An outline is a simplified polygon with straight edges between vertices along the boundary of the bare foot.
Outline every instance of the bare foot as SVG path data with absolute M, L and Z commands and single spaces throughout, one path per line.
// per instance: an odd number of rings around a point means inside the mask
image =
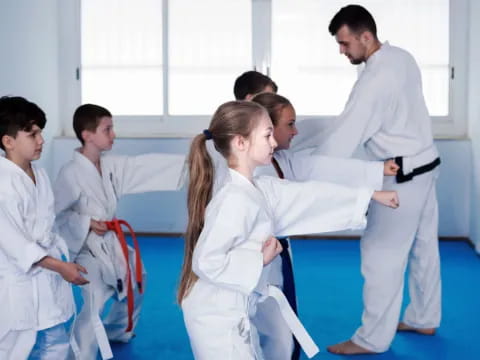
M 401 322 L 398 324 L 397 331 L 405 331 L 416 332 L 423 335 L 431 335 L 429 336 L 435 335 L 436 329 L 434 328 L 418 328 L 412 327 L 402 322 Z
M 334 354 L 354 355 L 359 354 L 376 354 L 376 353 L 366 349 L 354 343 L 350 340 L 344 342 L 329 346 L 327 348 L 328 351 Z

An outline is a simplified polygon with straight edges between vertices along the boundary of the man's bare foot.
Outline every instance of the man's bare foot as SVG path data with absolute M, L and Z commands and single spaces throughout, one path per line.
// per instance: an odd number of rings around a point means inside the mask
M 376 354 L 376 353 L 366 349 L 354 343 L 350 340 L 344 342 L 329 346 L 327 348 L 328 351 L 334 354 L 354 355 L 359 354 Z
M 434 328 L 418 328 L 412 327 L 402 322 L 401 322 L 398 324 L 397 331 L 403 331 L 416 332 L 423 335 L 431 335 L 429 336 L 435 335 L 436 331 L 436 329 Z

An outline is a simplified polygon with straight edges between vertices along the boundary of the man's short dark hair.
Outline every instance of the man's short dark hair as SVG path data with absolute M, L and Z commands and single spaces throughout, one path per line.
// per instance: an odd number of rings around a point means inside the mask
M 20 130 L 28 132 L 31 131 L 33 126 L 36 125 L 42 129 L 45 127 L 47 121 L 44 111 L 34 103 L 22 97 L 17 97 L 5 96 L 0 98 L 0 148 L 5 150 L 3 143 L 1 140 L 5 135 L 15 138 Z
M 350 30 L 355 33 L 359 34 L 365 31 L 369 31 L 373 34 L 376 39 L 377 35 L 377 30 L 374 18 L 367 9 L 359 5 L 349 5 L 340 9 L 335 15 L 332 19 L 329 25 L 328 29 L 331 35 L 335 35 L 338 31 L 343 25 L 347 25 Z
M 262 92 L 267 86 L 271 86 L 275 93 L 278 91 L 278 88 L 274 81 L 269 77 L 259 72 L 255 71 L 246 71 L 236 79 L 234 86 L 234 95 L 237 100 L 245 100 L 248 94 L 256 94 Z
M 76 135 L 83 146 L 84 144 L 84 140 L 82 137 L 82 132 L 85 130 L 92 132 L 95 132 L 99 124 L 102 117 L 112 117 L 111 113 L 105 108 L 98 105 L 92 104 L 85 104 L 78 107 L 75 112 L 73 118 L 73 127 Z

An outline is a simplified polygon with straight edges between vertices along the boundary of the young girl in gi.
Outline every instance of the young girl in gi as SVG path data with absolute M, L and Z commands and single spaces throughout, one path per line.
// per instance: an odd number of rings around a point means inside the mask
M 186 326 L 195 359 L 264 359 L 256 330 L 250 319 L 255 313 L 257 303 L 274 297 L 286 322 L 308 355 L 313 356 L 318 350 L 293 313 L 281 291 L 269 283 L 269 265 L 282 250 L 281 246 L 275 236 L 315 233 L 361 227 L 365 226 L 365 215 L 371 197 L 388 206 L 398 207 L 398 199 L 395 192 L 375 192 L 367 188 L 353 189 L 327 183 L 313 182 L 294 183 L 271 177 L 253 178 L 256 166 L 269 164 L 277 144 L 273 136 L 273 126 L 266 110 L 256 103 L 241 101 L 224 103 L 215 113 L 208 129 L 194 138 L 189 155 L 188 224 L 186 236 L 185 255 L 178 297 L 182 307 Z M 214 177 L 213 165 L 206 148 L 206 141 L 211 139 L 229 164 L 229 175 L 222 187 L 212 196 Z
M 306 181 L 310 180 L 327 181 L 348 186 L 359 187 L 365 186 L 377 190 L 381 190 L 384 175 L 390 176 L 395 175 L 398 167 L 393 160 L 382 161 L 365 161 L 353 159 L 345 159 L 313 155 L 307 152 L 301 152 L 297 153 L 290 150 L 290 143 L 298 133 L 296 126 L 296 113 L 294 107 L 288 99 L 275 93 L 264 92 L 255 96 L 252 101 L 261 104 L 267 111 L 274 125 L 273 135 L 278 145 L 275 149 L 270 165 L 256 167 L 255 175 L 269 175 L 293 181 Z M 291 333 L 280 315 L 276 306 L 270 306 L 273 300 L 269 299 L 258 306 L 256 315 L 253 320 L 257 327 L 260 337 L 261 347 L 267 359 L 286 360 L 298 360 L 300 355 L 300 349 L 297 342 L 292 338 Z M 283 290 L 292 307 L 296 310 L 297 306 L 291 256 L 290 239 L 281 239 L 284 248 L 282 256 L 272 262 L 269 281 Z M 284 262 L 290 263 L 285 266 Z

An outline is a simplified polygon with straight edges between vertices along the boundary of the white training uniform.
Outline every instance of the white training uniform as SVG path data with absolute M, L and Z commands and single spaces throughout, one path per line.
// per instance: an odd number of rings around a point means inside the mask
M 204 226 L 193 254 L 192 269 L 199 278 L 182 303 L 185 322 L 194 355 L 197 360 L 268 359 L 260 349 L 255 326 L 251 321 L 258 299 L 264 296 L 270 284 L 268 275 L 272 265 L 263 266 L 262 245 L 272 236 L 284 236 L 332 231 L 365 226 L 365 214 L 373 191 L 365 188 L 353 189 L 328 183 L 312 182 L 295 183 L 267 176 L 255 178 L 253 183 L 231 168 L 224 185 L 213 197 L 207 207 Z
M 135 156 L 119 156 L 107 155 L 100 157 L 101 175 L 92 162 L 78 151 L 74 151 L 73 159 L 61 169 L 54 188 L 58 227 L 66 241 L 73 259 L 87 269 L 90 284 L 82 288 L 84 304 L 75 325 L 74 334 L 80 349 L 81 359 L 95 359 L 99 348 L 103 359 L 112 357 L 108 339 L 125 342 L 130 340 L 138 320 L 143 298 L 133 278 L 135 262 L 134 250 L 129 246 L 129 255 L 134 293 L 133 331 L 126 332 L 128 322 L 127 301 L 127 272 L 126 263 L 116 235 L 113 231 L 108 231 L 103 237 L 90 230 L 90 220 L 107 221 L 114 219 L 119 198 L 126 194 L 177 189 L 184 161 L 184 155 L 150 154 Z M 115 295 L 108 317 L 103 321 L 104 328 L 100 317 L 106 301 Z M 123 286 L 117 286 L 120 280 Z M 145 270 L 144 275 L 144 289 L 145 287 Z
M 409 288 L 411 301 L 406 310 L 403 321 L 408 325 L 418 328 L 435 328 L 439 326 L 441 314 L 441 288 L 438 243 L 438 209 L 435 188 L 438 169 L 413 177 L 411 181 L 397 183 L 394 177 L 385 177 L 384 189 L 398 191 L 400 206 L 397 210 L 373 204 L 369 210 L 367 227 L 361 241 L 362 274 L 365 280 L 363 295 L 364 309 L 361 326 L 352 338 L 353 342 L 371 351 L 382 352 L 388 350 L 395 333 L 400 314 L 405 268 L 409 263 Z M 353 88 L 344 110 L 326 131 L 325 137 L 317 141 L 315 153 L 331 156 L 351 157 L 358 146 L 363 146 L 372 159 L 381 160 L 403 156 L 403 173 L 408 173 L 435 160 L 439 156 L 432 139 L 431 122 L 423 96 L 420 70 L 412 56 L 404 50 L 384 43 L 379 50 L 371 55 Z
M 0 155 L 0 305 L 0 359 L 65 359 L 69 349 L 69 337 L 66 331 L 65 324 L 72 316 L 75 311 L 71 286 L 57 273 L 35 265 L 39 261 L 47 255 L 59 259 L 68 258 L 68 252 L 65 242 L 52 231 L 55 216 L 53 196 L 49 179 L 45 171 L 32 164 L 36 184 L 18 165 Z
M 294 152 L 290 150 L 280 150 L 274 152 L 274 157 L 283 173 L 284 179 L 295 181 L 303 181 L 314 180 L 334 183 L 356 188 L 365 187 L 381 191 L 383 184 L 384 163 L 380 161 L 365 161 L 354 159 L 336 158 L 319 155 L 311 155 L 309 151 Z M 292 334 L 279 312 L 278 306 L 272 306 L 274 299 L 269 299 L 258 304 L 256 316 L 252 319 L 259 333 L 262 350 L 266 359 L 285 360 L 290 360 L 294 344 Z M 270 265 L 269 283 L 283 289 L 282 260 L 279 255 Z M 256 167 L 255 175 L 266 175 L 275 177 L 279 176 L 273 164 Z M 290 257 L 292 258 L 291 246 L 289 246 Z

